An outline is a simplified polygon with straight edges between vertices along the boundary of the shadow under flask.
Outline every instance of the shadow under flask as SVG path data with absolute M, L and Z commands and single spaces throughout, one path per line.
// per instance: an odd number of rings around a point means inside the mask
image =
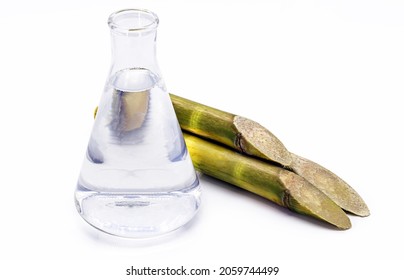
M 150 11 L 130 9 L 116 12 L 109 17 L 108 23 L 111 32 L 112 46 L 112 64 L 100 102 L 88 145 L 87 151 L 78 181 L 75 196 L 76 205 L 79 213 L 92 226 L 110 234 L 126 237 L 146 237 L 167 233 L 180 227 L 189 221 L 195 215 L 200 203 L 200 188 L 198 178 L 193 166 L 169 96 L 157 64 L 155 50 L 157 29 L 159 21 L 157 16 Z

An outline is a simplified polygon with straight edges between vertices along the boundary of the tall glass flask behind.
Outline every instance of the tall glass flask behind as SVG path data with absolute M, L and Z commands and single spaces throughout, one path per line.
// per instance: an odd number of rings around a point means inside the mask
M 80 174 L 75 194 L 76 206 L 82 217 L 91 225 L 110 234 L 128 237 L 145 237 L 165 233 L 178 228 L 190 220 L 198 209 L 200 192 L 199 182 L 191 161 L 174 111 L 157 63 L 155 48 L 158 19 L 154 13 L 143 10 L 123 10 L 110 15 L 108 23 L 110 28 L 112 41 L 112 63 L 88 145 L 87 153 Z

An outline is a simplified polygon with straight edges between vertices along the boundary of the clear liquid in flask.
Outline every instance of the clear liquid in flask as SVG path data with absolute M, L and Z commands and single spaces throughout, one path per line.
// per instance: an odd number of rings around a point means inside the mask
M 147 237 L 172 231 L 189 221 L 197 211 L 200 201 L 200 191 L 199 182 L 188 153 L 169 97 L 158 76 L 143 68 L 131 68 L 118 71 L 108 82 L 100 104 L 89 142 L 86 156 L 81 170 L 75 195 L 76 203 L 79 212 L 86 221 L 95 227 L 110 234 L 128 237 Z

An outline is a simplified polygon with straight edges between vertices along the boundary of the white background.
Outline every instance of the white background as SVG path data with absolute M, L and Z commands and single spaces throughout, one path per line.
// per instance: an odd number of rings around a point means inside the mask
M 404 187 L 403 178 L 404 139 L 403 126 L 404 61 L 404 3 L 400 1 L 234 1 L 44 1 L 0 1 L 0 77 L 1 85 L 0 120 L 1 124 L 0 153 L 1 174 L 0 233 L 0 279 L 136 279 L 125 275 L 125 268 L 147 266 L 155 267 L 178 266 L 214 268 L 237 265 L 279 265 L 282 272 L 273 279 L 344 279 L 375 276 L 374 279 L 398 279 L 404 275 L 402 268 L 404 247 L 403 212 Z M 73 194 L 92 125 L 92 113 L 100 98 L 110 61 L 110 38 L 106 21 L 109 14 L 119 9 L 133 7 L 150 9 L 160 16 L 157 57 L 170 92 L 253 119 L 267 127 L 282 140 L 289 150 L 313 160 L 332 170 L 353 186 L 367 202 L 372 214 L 367 218 L 351 217 L 352 229 L 340 231 L 277 206 L 270 202 L 210 178 L 202 177 L 204 190 L 202 207 L 195 219 L 183 229 L 162 238 L 144 241 L 115 238 L 100 233 L 88 226 L 77 213 L 73 201 Z M 233 279 L 230 277 L 211 276 L 199 279 Z M 250 279 L 266 279 L 262 275 Z

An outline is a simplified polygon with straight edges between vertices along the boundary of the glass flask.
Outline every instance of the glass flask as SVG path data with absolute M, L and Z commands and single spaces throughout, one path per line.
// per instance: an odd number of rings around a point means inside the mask
M 195 214 L 200 204 L 200 186 L 170 99 L 156 60 L 156 36 L 159 19 L 154 13 L 146 10 L 129 9 L 113 13 L 108 20 L 112 42 L 112 64 L 100 102 L 88 145 L 87 151 L 79 177 L 75 194 L 76 205 L 79 213 L 89 224 L 103 231 L 114 235 L 126 237 L 146 237 L 167 233 L 180 227 L 189 221 Z

